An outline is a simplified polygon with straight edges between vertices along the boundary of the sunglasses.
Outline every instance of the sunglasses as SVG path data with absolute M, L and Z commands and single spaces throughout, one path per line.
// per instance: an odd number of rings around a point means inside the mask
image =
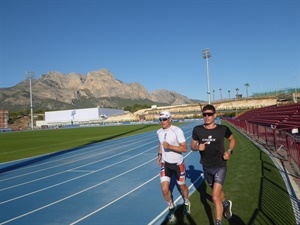
M 213 116 L 215 114 L 213 113 L 202 113 L 203 117 L 209 116 Z
M 170 118 L 159 118 L 159 120 L 160 122 L 165 121 L 166 121 Z

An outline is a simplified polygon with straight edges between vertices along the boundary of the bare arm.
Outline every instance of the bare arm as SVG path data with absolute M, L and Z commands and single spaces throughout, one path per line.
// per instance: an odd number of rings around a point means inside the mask
M 229 160 L 230 157 L 232 153 L 236 143 L 235 137 L 232 135 L 227 139 L 229 140 L 229 144 L 228 146 L 229 150 L 225 152 L 223 156 L 224 160 Z
M 179 146 L 170 145 L 168 142 L 163 142 L 163 146 L 165 149 L 169 149 L 175 152 L 184 153 L 182 152 L 187 152 L 187 147 L 186 142 L 179 143 Z
M 197 140 L 193 140 L 192 138 L 191 143 L 190 147 L 192 149 L 190 150 L 197 151 L 199 150 L 199 144 Z
M 191 150 L 196 151 L 204 151 L 206 146 L 207 142 L 203 143 L 199 143 L 197 140 L 193 140 L 192 138 L 191 145 Z
M 161 164 L 162 158 L 162 146 L 159 142 L 158 149 L 157 164 Z
M 235 146 L 236 142 L 235 137 L 232 135 L 228 138 L 229 142 L 229 149 L 233 150 Z

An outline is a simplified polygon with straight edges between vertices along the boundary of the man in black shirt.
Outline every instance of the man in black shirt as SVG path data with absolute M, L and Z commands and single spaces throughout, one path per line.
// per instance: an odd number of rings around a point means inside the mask
M 227 170 L 226 163 L 229 159 L 232 154 L 233 150 L 235 146 L 235 139 L 230 129 L 226 126 L 215 123 L 216 113 L 215 107 L 212 105 L 207 105 L 203 108 L 202 113 L 205 124 L 194 127 L 192 135 L 191 148 L 194 151 L 199 151 L 201 156 L 201 161 L 199 162 L 203 165 L 204 175 L 206 180 L 212 189 L 212 197 L 215 209 L 216 225 L 222 225 L 222 220 L 223 214 L 226 219 L 230 219 L 232 215 L 231 208 L 233 203 L 229 200 L 225 200 L 225 195 L 222 189 L 224 183 Z M 227 138 L 229 142 L 229 149 L 225 152 L 224 138 Z

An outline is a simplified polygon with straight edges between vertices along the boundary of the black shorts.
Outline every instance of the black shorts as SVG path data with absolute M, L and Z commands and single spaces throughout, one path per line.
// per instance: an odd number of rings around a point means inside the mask
M 224 184 L 225 179 L 227 171 L 227 167 L 209 168 L 205 167 L 205 168 L 203 167 L 204 172 L 204 176 L 210 186 L 211 186 L 215 183 L 218 183 L 222 185 Z
M 174 173 L 178 184 L 180 185 L 185 184 L 185 166 L 183 161 L 181 164 L 172 164 L 165 162 L 161 164 L 160 178 L 161 182 L 165 182 L 164 181 L 170 182 L 172 176 L 173 176 Z

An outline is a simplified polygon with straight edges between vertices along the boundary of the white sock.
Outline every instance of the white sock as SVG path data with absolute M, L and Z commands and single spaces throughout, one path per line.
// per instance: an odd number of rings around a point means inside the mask
M 184 197 L 184 202 L 187 206 L 189 203 L 189 199 L 185 198 Z
M 167 203 L 169 204 L 168 205 L 170 209 L 174 208 L 174 205 L 172 201 L 171 201 Z

